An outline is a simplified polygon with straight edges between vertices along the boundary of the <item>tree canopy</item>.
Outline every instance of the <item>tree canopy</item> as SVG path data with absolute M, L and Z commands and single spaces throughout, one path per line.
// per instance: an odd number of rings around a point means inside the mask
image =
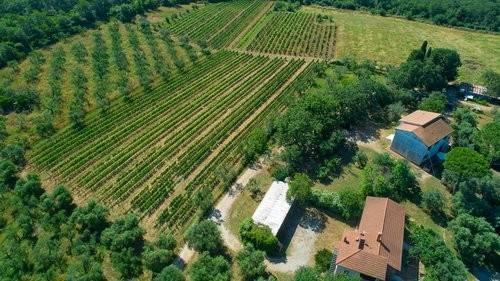
M 500 236 L 496 233 L 494 228 L 483 218 L 477 217 L 463 213 L 450 222 L 450 228 L 453 233 L 455 244 L 458 252 L 462 260 L 467 264 L 471 266 L 478 265 L 484 265 L 485 263 L 492 262 L 500 248 Z
M 452 173 L 462 181 L 472 178 L 480 178 L 491 175 L 491 173 L 488 162 L 485 157 L 473 150 L 469 148 L 461 147 L 456 147 L 451 150 L 446 156 L 444 164 L 444 169 Z
M 365 195 L 379 196 L 388 197 L 398 202 L 404 199 L 418 200 L 420 197 L 420 189 L 417 185 L 416 177 L 408 165 L 404 160 L 394 160 L 389 154 L 385 153 L 376 156 L 372 163 L 370 163 L 363 169 L 362 188 Z
M 189 247 L 190 247 L 201 253 L 202 252 L 216 253 L 220 251 L 222 247 L 222 240 L 220 232 L 214 222 L 210 220 L 204 220 L 190 227 L 187 232 L 186 237 Z
M 193 281 L 230 281 L 231 276 L 230 265 L 222 256 L 216 256 L 214 257 L 205 252 L 201 254 L 201 255 L 192 265 L 189 272 L 190 280 Z

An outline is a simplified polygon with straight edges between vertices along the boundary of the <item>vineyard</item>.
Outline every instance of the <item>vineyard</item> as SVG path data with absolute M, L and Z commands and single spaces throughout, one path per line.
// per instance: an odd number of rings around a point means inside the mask
M 236 1 L 219 3 L 202 7 L 173 18 L 167 28 L 179 36 L 186 36 L 198 42 L 204 42 L 215 48 L 225 47 L 232 43 L 243 30 L 264 10 L 269 8 L 270 2 L 255 0 L 238 0 Z
M 247 50 L 259 52 L 288 55 L 297 56 L 303 56 L 323 58 L 333 58 L 335 41 L 335 25 L 327 19 L 324 19 L 318 15 L 298 12 L 297 13 L 279 12 L 273 12 L 271 17 L 258 33 L 248 46 Z
M 126 24 L 115 22 L 104 25 L 99 29 L 87 32 L 73 38 L 70 43 L 62 42 L 46 50 L 35 52 L 17 67 L 19 73 L 11 83 L 14 88 L 25 89 L 32 89 L 38 93 L 41 99 L 40 109 L 33 115 L 33 122 L 36 130 L 43 136 L 49 135 L 59 128 L 69 125 L 78 128 L 84 127 L 86 114 L 96 108 L 103 114 L 109 109 L 111 99 L 119 98 L 129 100 L 134 91 L 148 91 L 159 79 L 167 80 L 172 73 L 181 71 L 202 57 L 200 48 L 189 43 L 176 41 L 167 33 L 156 32 L 148 21 L 143 19 L 137 24 Z
M 132 209 L 144 217 L 158 217 L 157 225 L 173 228 L 183 227 L 186 217 L 197 209 L 189 200 L 202 187 L 210 187 L 214 193 L 222 191 L 219 187 L 232 181 L 220 176 L 237 173 L 235 168 L 239 159 L 238 148 L 241 140 L 249 130 L 283 103 L 283 95 L 291 90 L 293 78 L 304 70 L 307 64 L 301 60 L 272 59 L 264 56 L 255 56 L 227 51 L 220 51 L 195 64 L 186 72 L 172 74 L 169 80 L 159 83 L 129 102 L 111 102 L 106 111 L 106 118 L 101 118 L 101 113 L 93 110 L 85 119 L 86 126 L 77 131 L 69 127 L 38 143 L 33 147 L 32 160 L 35 167 L 42 167 L 55 179 L 68 185 L 79 199 L 95 198 L 109 206 L 124 211 Z

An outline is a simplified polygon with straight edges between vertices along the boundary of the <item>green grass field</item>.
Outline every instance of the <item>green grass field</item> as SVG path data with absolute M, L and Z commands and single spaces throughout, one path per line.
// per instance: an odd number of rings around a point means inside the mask
M 481 83 L 480 75 L 488 67 L 500 73 L 500 35 L 489 34 L 485 33 L 442 27 L 430 24 L 391 17 L 376 16 L 364 13 L 312 7 L 303 7 L 302 11 L 314 13 L 323 13 L 333 16 L 336 26 L 336 58 L 351 56 L 363 59 L 372 59 L 384 64 L 398 64 L 405 60 L 411 49 L 418 48 L 423 40 L 428 40 L 432 47 L 455 48 L 460 53 L 463 65 L 460 71 L 460 80 Z

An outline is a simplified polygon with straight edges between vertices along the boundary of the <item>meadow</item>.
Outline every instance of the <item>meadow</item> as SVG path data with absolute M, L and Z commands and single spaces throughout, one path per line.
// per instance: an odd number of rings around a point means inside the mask
M 460 53 L 463 65 L 460 70 L 460 80 L 481 83 L 481 75 L 484 70 L 489 68 L 500 72 L 500 35 L 443 27 L 399 18 L 378 16 L 365 13 L 323 8 L 312 6 L 306 6 L 301 9 L 302 12 L 315 13 L 322 13 L 333 17 L 336 27 L 336 58 L 350 56 L 361 59 L 371 59 L 383 64 L 398 64 L 404 61 L 411 50 L 419 46 L 425 40 L 429 41 L 430 46 L 455 49 Z

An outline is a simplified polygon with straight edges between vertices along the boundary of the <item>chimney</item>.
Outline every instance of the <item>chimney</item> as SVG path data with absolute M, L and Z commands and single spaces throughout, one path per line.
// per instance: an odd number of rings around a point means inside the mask
M 377 242 L 383 242 L 381 241 L 382 237 L 382 232 L 378 232 L 377 238 Z
M 359 237 L 359 242 L 358 247 L 359 249 L 363 249 L 364 248 L 365 240 L 365 231 L 362 231 Z

